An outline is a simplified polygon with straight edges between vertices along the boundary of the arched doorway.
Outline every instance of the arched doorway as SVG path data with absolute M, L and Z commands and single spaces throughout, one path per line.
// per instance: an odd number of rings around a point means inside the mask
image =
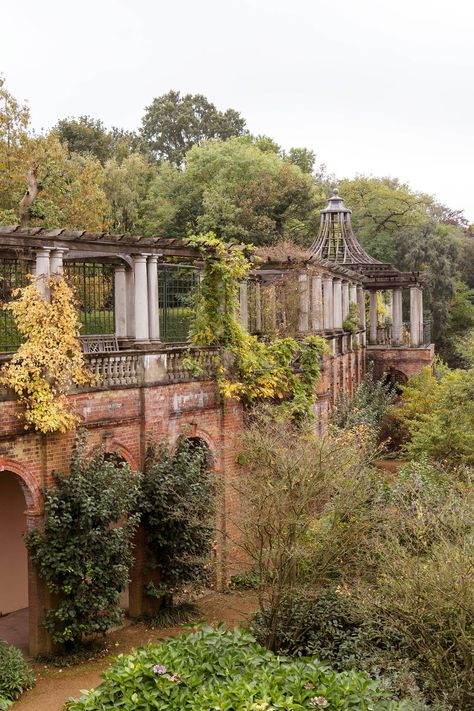
M 392 367 L 385 373 L 384 384 L 390 392 L 395 392 L 397 396 L 402 394 L 402 386 L 406 385 L 407 379 L 404 373 Z
M 27 504 L 21 479 L 15 474 L 9 471 L 0 471 L 0 637 L 11 643 L 24 649 L 28 644 L 28 556 L 24 538 L 27 528 L 26 514 Z

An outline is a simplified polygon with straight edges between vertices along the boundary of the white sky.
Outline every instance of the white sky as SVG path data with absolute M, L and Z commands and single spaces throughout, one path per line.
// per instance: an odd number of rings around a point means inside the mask
M 304 146 L 312 148 L 329 170 L 341 178 L 359 173 L 397 176 L 419 190 L 432 193 L 449 206 L 463 210 L 474 223 L 474 4 L 473 0 L 153 0 L 23 0 L 14 3 L 1 0 L 0 6 L 5 28 L 0 39 L 0 66 L 10 90 L 18 99 L 28 99 L 34 128 L 49 128 L 61 117 L 89 114 L 109 124 L 131 129 L 138 128 L 144 108 L 156 97 L 172 89 L 206 95 L 219 109 L 236 108 L 246 118 L 249 131 L 273 136 L 283 147 Z

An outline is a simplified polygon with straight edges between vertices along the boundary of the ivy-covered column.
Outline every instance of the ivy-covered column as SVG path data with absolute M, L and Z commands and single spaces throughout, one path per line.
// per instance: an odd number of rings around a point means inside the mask
M 240 323 L 245 330 L 248 330 L 248 321 L 249 317 L 248 306 L 248 286 L 247 281 L 242 281 L 240 285 L 239 294 L 239 303 L 240 307 L 239 312 L 239 317 Z

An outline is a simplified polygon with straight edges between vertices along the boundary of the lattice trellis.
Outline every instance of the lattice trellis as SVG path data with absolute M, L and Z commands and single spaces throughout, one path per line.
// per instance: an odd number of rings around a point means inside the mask
M 73 261 L 66 261 L 64 267 L 64 274 L 68 281 L 73 287 L 80 306 L 80 319 L 82 324 L 81 335 L 108 334 L 113 334 L 115 330 L 114 287 L 114 266 L 95 262 Z
M 14 258 L 0 258 L 0 352 L 10 352 L 16 350 L 21 342 L 21 337 L 17 330 L 11 314 L 3 309 L 4 305 L 13 299 L 13 293 L 16 289 L 24 286 L 28 283 L 27 276 L 32 270 L 32 265 L 25 260 Z
M 169 342 L 186 342 L 189 338 L 189 329 L 193 315 L 192 302 L 193 293 L 199 287 L 199 271 L 194 267 L 159 264 L 158 269 L 159 302 L 160 308 L 160 336 L 162 341 Z

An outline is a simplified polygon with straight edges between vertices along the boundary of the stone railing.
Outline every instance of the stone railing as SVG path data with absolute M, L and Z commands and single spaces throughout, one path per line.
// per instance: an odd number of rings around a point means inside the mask
M 377 327 L 377 342 L 376 340 L 377 345 L 391 345 L 392 341 L 392 327 L 390 326 Z
M 99 388 L 131 386 L 137 386 L 151 384 L 181 382 L 196 380 L 208 380 L 215 377 L 217 361 L 217 352 L 215 348 L 181 347 L 172 346 L 152 351 L 122 351 L 111 353 L 89 354 L 85 355 L 86 362 L 91 371 L 97 376 Z

